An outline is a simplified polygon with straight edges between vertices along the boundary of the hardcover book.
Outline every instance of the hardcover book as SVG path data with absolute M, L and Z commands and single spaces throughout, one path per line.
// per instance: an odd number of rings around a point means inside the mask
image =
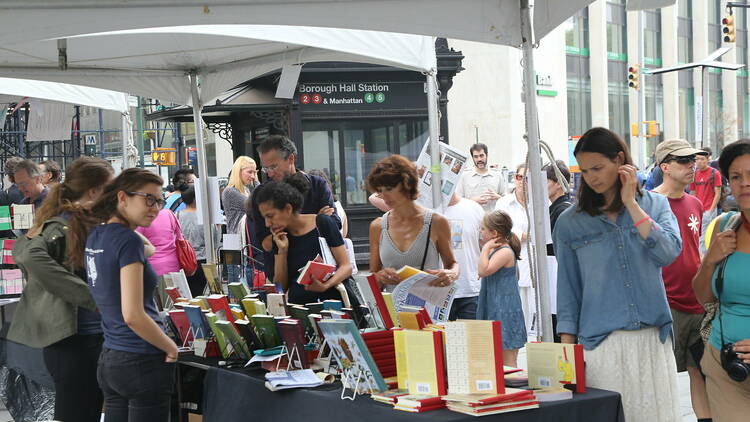
M 336 270 L 336 266 L 314 261 L 310 261 L 300 270 L 300 274 L 297 279 L 296 282 L 301 285 L 308 285 L 312 284 L 314 278 L 324 283 Z
M 543 342 L 530 342 L 526 344 L 528 368 L 528 383 L 530 388 L 542 389 L 557 388 L 569 384 L 575 384 L 577 393 L 586 393 L 586 388 L 583 345 L 578 345 Z
M 497 321 L 479 321 L 459 320 L 459 321 L 445 323 L 447 369 L 449 390 L 451 394 L 501 394 L 505 392 L 505 388 L 502 349 L 502 338 L 501 323 Z
M 403 330 L 403 338 L 405 347 L 407 380 L 409 393 L 421 395 L 443 395 L 447 394 L 446 370 L 443 343 L 443 335 L 442 331 L 412 330 Z
M 366 381 L 361 382 L 360 387 L 365 390 L 368 384 L 376 391 L 387 391 L 387 385 L 353 320 L 345 319 L 343 320 L 323 320 L 319 322 L 319 327 L 333 351 L 339 366 L 349 372 L 349 376 L 355 380 L 361 374 Z M 347 388 L 355 388 L 351 385 Z
M 306 344 L 303 327 L 300 321 L 296 319 L 287 319 L 278 323 L 278 329 L 285 345 L 291 362 L 292 358 L 294 358 L 293 366 L 303 369 L 309 368 L 309 364 L 305 350 L 305 344 Z

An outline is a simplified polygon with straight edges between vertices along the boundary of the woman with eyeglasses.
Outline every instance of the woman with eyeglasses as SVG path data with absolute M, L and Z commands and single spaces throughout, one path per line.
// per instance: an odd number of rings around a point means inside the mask
M 157 285 L 157 275 L 145 255 L 143 241 L 135 232 L 136 227 L 148 227 L 156 220 L 163 203 L 161 196 L 162 178 L 150 171 L 132 167 L 124 171 L 107 186 L 91 211 L 106 223 L 93 228 L 88 236 L 85 255 L 89 285 L 101 315 L 104 334 L 104 343 L 98 366 L 98 379 L 104 395 L 105 409 L 105 422 L 136 422 L 169 421 L 170 399 L 175 384 L 175 365 L 178 355 L 177 345 L 165 334 L 154 300 L 154 291 Z
M 505 195 L 496 202 L 495 209 L 506 213 L 512 220 L 512 231 L 521 241 L 520 259 L 517 264 L 519 274 L 518 284 L 527 333 L 531 331 L 536 309 L 535 292 L 532 286 L 529 262 L 527 250 L 529 241 L 528 236 L 529 224 L 527 214 L 527 207 L 524 176 L 526 172 L 525 164 L 521 163 L 517 166 L 514 178 L 514 188 L 511 194 Z M 530 208 L 528 214 L 532 214 Z
M 592 128 L 581 137 L 575 147 L 574 153 L 582 174 L 577 206 L 569 208 L 558 217 L 554 232 L 555 255 L 558 261 L 557 329 L 563 343 L 580 343 L 586 351 L 586 383 L 592 387 L 616 391 L 621 393 L 625 417 L 629 421 L 671 422 L 680 420 L 675 358 L 673 353 L 672 320 L 661 272 L 662 268 L 672 263 L 681 251 L 682 243 L 676 218 L 665 196 L 641 189 L 627 146 L 618 135 L 605 128 Z

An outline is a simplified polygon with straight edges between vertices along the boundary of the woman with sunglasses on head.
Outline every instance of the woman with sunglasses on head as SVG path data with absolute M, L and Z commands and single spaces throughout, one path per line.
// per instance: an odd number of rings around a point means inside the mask
M 676 219 L 665 196 L 640 189 L 634 166 L 627 147 L 618 135 L 605 128 L 591 128 L 578 140 L 574 151 L 582 176 L 577 205 L 564 211 L 557 221 L 554 233 L 555 253 L 558 261 L 557 328 L 563 343 L 581 343 L 586 351 L 586 383 L 593 387 L 616 391 L 621 394 L 626 421 L 673 421 L 680 420 L 675 358 L 672 349 L 672 320 L 660 269 L 670 264 L 680 253 L 682 244 Z
M 54 419 L 63 422 L 98 422 L 101 416 L 102 394 L 97 382 L 96 373 L 97 363 L 102 343 L 101 319 L 86 281 L 83 255 L 88 230 L 97 223 L 90 213 L 90 206 L 100 195 L 105 183 L 113 177 L 113 168 L 104 160 L 92 157 L 81 157 L 72 162 L 67 169 L 65 182 L 52 186 L 49 194 L 36 215 L 36 223 L 27 234 L 16 241 L 13 256 L 26 277 L 27 282 L 12 321 L 8 338 L 13 341 L 43 349 L 44 360 L 55 385 L 55 404 Z
M 164 332 L 154 300 L 154 291 L 157 285 L 157 275 L 145 255 L 143 241 L 135 232 L 136 227 L 148 227 L 156 218 L 164 202 L 161 196 L 162 178 L 144 169 L 132 168 L 124 171 L 109 184 L 93 208 L 93 212 L 106 223 L 91 229 L 86 244 L 86 260 L 89 284 L 102 318 L 104 343 L 98 369 L 98 380 L 104 394 L 105 408 L 105 422 L 168 421 L 170 412 L 170 400 L 175 380 L 175 364 L 178 354 L 177 346 Z
M 705 304 L 718 301 L 718 308 L 711 324 L 711 332 L 701 360 L 701 367 L 706 378 L 706 387 L 712 418 L 716 421 L 734 421 L 747 420 L 750 409 L 750 323 L 750 285 L 747 274 L 750 263 L 750 185 L 750 139 L 743 139 L 725 146 L 719 158 L 719 165 L 722 176 L 727 178 L 732 194 L 736 199 L 740 214 L 731 212 L 718 217 L 707 252 L 693 281 L 693 287 L 698 300 Z M 739 224 L 736 228 L 728 224 L 733 217 Z

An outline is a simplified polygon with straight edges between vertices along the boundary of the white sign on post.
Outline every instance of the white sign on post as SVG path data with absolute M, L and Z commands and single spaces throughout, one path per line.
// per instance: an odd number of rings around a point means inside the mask
M 703 112 L 703 96 L 696 96 L 694 105 L 695 109 L 695 145 L 700 147 L 703 146 L 703 118 L 702 120 Z
M 445 207 L 449 203 L 467 161 L 467 155 L 455 148 L 440 141 L 440 145 L 441 187 L 442 200 L 441 202 Z M 417 203 L 429 209 L 433 209 L 432 187 L 431 154 L 429 147 L 430 140 L 428 138 L 425 143 L 416 162 L 418 172 L 419 180 L 418 188 L 419 192 Z

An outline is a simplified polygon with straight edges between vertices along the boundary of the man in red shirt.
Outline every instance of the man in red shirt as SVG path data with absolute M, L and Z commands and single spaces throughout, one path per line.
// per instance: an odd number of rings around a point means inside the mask
M 672 264 L 662 269 L 662 273 L 666 292 L 673 319 L 675 357 L 678 373 L 687 370 L 690 380 L 692 405 L 698 421 L 710 418 L 710 414 L 704 381 L 696 359 L 691 352 L 691 348 L 702 345 L 700 330 L 704 309 L 696 298 L 692 285 L 692 280 L 700 265 L 699 242 L 701 231 L 702 216 L 704 209 L 700 200 L 694 196 L 685 193 L 685 188 L 694 181 L 696 155 L 702 152 L 692 147 L 687 141 L 678 139 L 663 142 L 657 146 L 655 155 L 664 176 L 662 184 L 656 187 L 653 191 L 667 196 L 671 208 L 677 219 L 682 241 L 682 251 Z

